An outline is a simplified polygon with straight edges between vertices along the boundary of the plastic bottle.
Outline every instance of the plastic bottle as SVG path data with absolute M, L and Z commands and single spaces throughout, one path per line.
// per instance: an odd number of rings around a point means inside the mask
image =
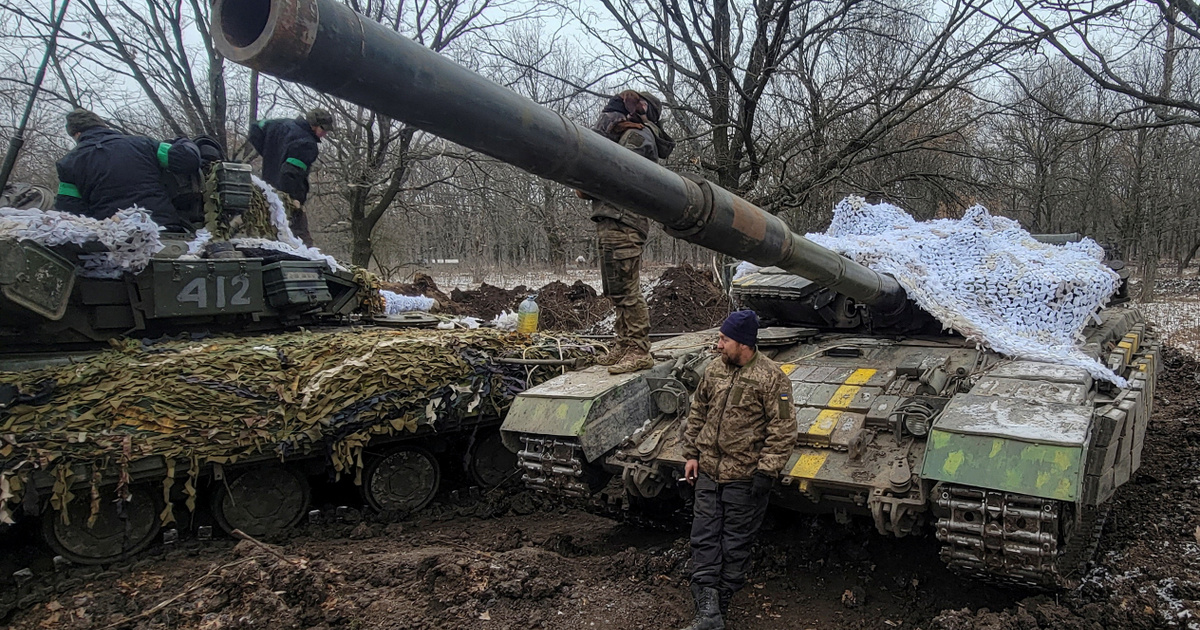
M 525 334 L 531 334 L 537 331 L 538 327 L 539 312 L 540 310 L 535 298 L 537 294 L 529 296 L 521 302 L 518 308 L 517 328 L 517 332 Z

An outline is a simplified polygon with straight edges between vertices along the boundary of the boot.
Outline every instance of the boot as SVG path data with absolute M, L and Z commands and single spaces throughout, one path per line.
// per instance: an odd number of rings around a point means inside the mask
M 733 591 L 722 589 L 718 589 L 718 599 L 722 620 L 727 620 L 729 617 L 730 606 L 733 594 Z
M 624 355 L 619 362 L 611 366 L 608 370 L 610 374 L 623 374 L 653 368 L 655 363 L 649 352 L 641 350 L 637 348 L 631 347 Z
M 599 365 L 606 366 L 611 366 L 617 364 L 624 356 L 628 349 L 623 343 L 617 342 L 609 351 L 597 358 L 595 362 Z
M 696 609 L 695 616 L 691 624 L 683 630 L 721 630 L 725 628 L 719 605 L 719 595 L 717 589 L 709 587 L 704 587 L 693 583 L 691 587 Z

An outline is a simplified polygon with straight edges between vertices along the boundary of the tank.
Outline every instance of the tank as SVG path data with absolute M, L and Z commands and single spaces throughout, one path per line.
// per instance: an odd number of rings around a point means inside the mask
M 941 557 L 953 569 L 979 578 L 1034 587 L 1056 586 L 1076 576 L 1096 544 L 1106 504 L 1138 468 L 1159 364 L 1158 342 L 1137 311 L 1117 304 L 1103 310 L 1084 332 L 1085 351 L 1128 381 L 1120 388 L 1063 365 L 1005 358 L 951 333 L 910 299 L 898 282 L 795 234 L 781 220 L 709 181 L 672 172 L 444 58 L 331 0 L 217 0 L 211 29 L 220 52 L 231 61 L 337 96 L 652 219 L 673 236 L 763 267 L 762 271 L 733 283 L 733 296 L 775 325 L 763 331 L 760 348 L 783 366 L 793 383 L 798 442 L 771 501 L 786 508 L 868 518 L 887 536 L 932 535 L 942 542 Z M 523 392 L 514 402 L 501 427 L 505 444 L 518 453 L 527 485 L 559 495 L 594 498 L 616 480 L 620 500 L 638 506 L 684 501 L 679 436 L 691 394 L 712 354 L 715 331 L 692 333 L 654 344 L 657 366 L 641 373 L 613 376 L 599 367 L 575 371 Z M 1031 433 L 1031 425 L 1056 427 Z
M 195 235 L 161 235 L 162 249 L 126 270 L 98 269 L 95 262 L 112 252 L 93 238 L 76 245 L 44 238 L 0 239 L 0 577 L 0 621 L 15 606 L 36 603 L 69 564 L 102 565 L 128 561 L 158 540 L 206 538 L 221 530 L 263 537 L 278 535 L 310 515 L 310 479 L 353 478 L 362 496 L 336 500 L 399 516 L 422 508 L 433 499 L 445 474 L 467 485 L 493 487 L 511 475 L 517 458 L 501 444 L 498 427 L 507 404 L 526 383 L 542 381 L 587 354 L 587 349 L 492 331 L 428 331 L 439 322 L 425 314 L 381 315 L 383 303 L 372 275 L 325 260 L 308 260 L 272 247 L 267 193 L 253 187 L 249 165 L 226 162 L 212 164 L 204 185 L 208 231 L 215 235 L 201 253 Z M 38 553 L 26 542 L 39 537 L 59 559 L 48 577 L 29 572 L 20 563 Z M 251 240 L 222 240 L 236 230 Z

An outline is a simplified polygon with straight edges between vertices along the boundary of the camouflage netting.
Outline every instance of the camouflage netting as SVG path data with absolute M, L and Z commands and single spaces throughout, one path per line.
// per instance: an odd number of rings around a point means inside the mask
M 560 373 L 558 368 L 503 365 L 492 360 L 499 357 L 566 358 L 591 356 L 592 346 L 575 338 L 519 335 L 485 330 L 453 331 L 364 329 L 194 341 L 167 341 L 146 346 L 132 339 L 74 365 L 0 374 L 0 387 L 15 386 L 24 401 L 0 411 L 0 520 L 7 521 L 34 472 L 51 472 L 57 481 L 51 502 L 57 508 L 71 501 L 71 486 L 83 480 L 70 478 L 77 464 L 91 466 L 94 498 L 100 470 L 120 471 L 119 495 L 127 491 L 129 463 L 158 454 L 190 468 L 185 488 L 190 510 L 194 505 L 196 475 L 203 463 L 231 463 L 256 454 L 288 455 L 322 450 L 337 473 L 362 473 L 362 449 L 374 435 L 413 432 L 425 424 L 445 431 L 471 415 L 502 415 L 517 392 Z M 168 475 L 164 491 L 169 493 L 172 482 Z M 172 520 L 169 504 L 163 521 Z

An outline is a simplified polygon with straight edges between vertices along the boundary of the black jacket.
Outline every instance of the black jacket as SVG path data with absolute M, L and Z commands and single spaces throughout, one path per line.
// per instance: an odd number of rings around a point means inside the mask
M 196 171 L 200 168 L 200 154 L 196 145 L 186 138 L 170 143 L 160 143 L 147 137 L 125 135 L 107 128 L 95 127 L 85 131 L 80 135 L 76 148 L 57 162 L 56 167 L 60 184 L 55 205 L 58 210 L 100 219 L 110 218 L 118 211 L 137 205 L 149 211 L 153 220 L 161 226 L 173 230 L 186 227 L 172 203 L 162 180 L 162 169 L 177 173 Z
M 311 127 L 303 118 L 263 120 L 251 126 L 247 139 L 263 158 L 262 174 L 265 181 L 302 204 L 306 201 L 309 190 L 308 173 L 319 152 L 318 139 Z

